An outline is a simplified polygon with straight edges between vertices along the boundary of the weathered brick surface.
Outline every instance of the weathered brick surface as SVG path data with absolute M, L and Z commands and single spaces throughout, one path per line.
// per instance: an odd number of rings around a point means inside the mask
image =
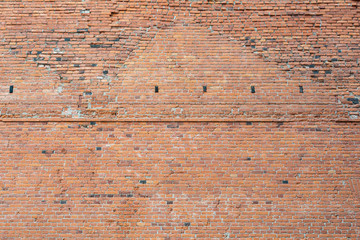
M 78 239 L 139 238 L 181 239 L 196 238 L 214 239 L 237 238 L 315 238 L 357 239 L 360 234 L 360 115 L 359 60 L 360 52 L 360 2 L 351 0 L 322 0 L 292 1 L 288 0 L 238 1 L 144 1 L 41 0 L 35 1 L 0 1 L 0 239 Z
M 352 189 L 352 181 L 358 179 L 360 150 L 359 128 L 358 124 L 347 124 L 251 123 L 168 123 L 162 122 L 154 123 L 145 122 L 141 123 L 52 123 L 1 123 L 1 130 L 1 227 L 3 237 L 31 237 L 80 238 L 92 237 L 99 238 L 156 238 L 240 238 L 244 237 L 295 238 L 357 238 L 359 231 L 359 197 Z

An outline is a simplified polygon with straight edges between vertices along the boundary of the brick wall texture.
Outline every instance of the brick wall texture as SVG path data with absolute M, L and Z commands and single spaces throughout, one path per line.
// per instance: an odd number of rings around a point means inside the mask
M 0 239 L 351 239 L 360 239 L 360 2 L 356 0 L 229 0 L 225 1 L 131 0 L 1 0 L 0 5 Z

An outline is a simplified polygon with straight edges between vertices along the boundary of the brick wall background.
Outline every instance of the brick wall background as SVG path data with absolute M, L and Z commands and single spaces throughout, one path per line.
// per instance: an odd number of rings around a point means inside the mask
M 137 239 L 157 238 L 168 239 L 311 238 L 357 239 L 360 234 L 360 144 L 359 111 L 360 2 L 351 0 L 265 1 L 89 1 L 0 1 L 0 239 Z

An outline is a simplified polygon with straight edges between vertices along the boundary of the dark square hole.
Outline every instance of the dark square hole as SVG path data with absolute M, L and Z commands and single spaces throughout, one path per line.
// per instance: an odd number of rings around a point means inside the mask
M 251 86 L 251 93 L 255 93 L 255 86 Z
M 305 92 L 303 90 L 303 86 L 299 86 L 299 90 L 301 94 L 302 93 Z
M 158 93 L 159 91 L 159 87 L 157 86 L 155 86 L 155 93 Z

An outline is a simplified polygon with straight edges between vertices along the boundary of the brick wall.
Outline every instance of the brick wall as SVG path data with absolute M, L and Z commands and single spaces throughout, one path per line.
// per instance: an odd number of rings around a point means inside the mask
M 123 239 L 187 239 L 288 238 L 292 239 L 315 238 L 357 239 L 360 234 L 360 144 L 359 111 L 360 2 L 351 0 L 281 1 L 58 1 L 1 1 L 0 9 L 0 239 Z

